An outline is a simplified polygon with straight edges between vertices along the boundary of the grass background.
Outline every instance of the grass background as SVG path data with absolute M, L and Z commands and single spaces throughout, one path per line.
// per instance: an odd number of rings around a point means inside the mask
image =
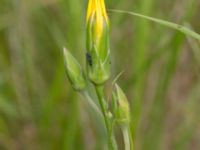
M 0 150 L 94 150 L 102 150 L 106 142 L 102 123 L 97 118 L 94 113 L 88 106 L 85 99 L 81 97 L 74 92 L 66 78 L 63 62 L 62 47 L 66 46 L 74 54 L 81 64 L 85 64 L 85 17 L 87 0 L 0 0 L 0 7 Z M 123 70 L 123 74 L 118 81 L 130 100 L 132 121 L 131 125 L 134 132 L 136 150 L 200 150 L 200 111 L 199 107 L 200 103 L 200 42 L 179 32 L 133 16 L 109 12 L 111 27 L 112 79 Z M 187 26 L 200 34 L 200 2 L 196 0 L 170 0 L 166 1 L 158 0 L 106 0 L 107 8 L 127 10 L 159 18 Z M 121 150 L 123 144 L 120 131 L 116 135 Z

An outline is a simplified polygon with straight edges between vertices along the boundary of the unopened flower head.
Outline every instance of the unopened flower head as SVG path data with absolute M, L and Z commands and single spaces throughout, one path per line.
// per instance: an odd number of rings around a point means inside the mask
M 116 118 L 119 123 L 121 124 L 125 124 L 127 125 L 130 121 L 130 110 L 128 101 L 125 94 L 124 93 L 120 87 L 117 84 L 115 85 L 116 89 L 116 95 L 118 104 L 117 108 L 118 106 L 117 111 L 117 118 Z
M 72 87 L 76 90 L 83 90 L 86 86 L 86 82 L 82 72 L 81 66 L 80 65 L 77 61 L 65 47 L 63 50 L 64 53 L 65 67 L 67 75 L 67 76 L 69 80 L 72 85 Z
M 90 80 L 96 84 L 101 84 L 103 83 L 109 78 L 110 74 L 110 59 L 109 38 L 109 23 L 108 18 L 105 7 L 104 0 L 89 0 L 87 14 L 86 20 L 87 32 L 86 42 L 87 54 L 87 72 Z

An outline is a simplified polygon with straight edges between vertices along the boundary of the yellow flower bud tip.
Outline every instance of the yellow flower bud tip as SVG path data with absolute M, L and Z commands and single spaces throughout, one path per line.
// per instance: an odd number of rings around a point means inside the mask
M 85 78 L 84 78 L 81 67 L 79 63 L 77 61 L 66 48 L 63 48 L 64 57 L 65 63 L 66 72 L 69 80 L 75 90 L 83 90 L 85 88 L 86 84 Z
M 96 32 L 95 30 L 97 38 L 99 38 L 101 36 L 103 29 L 104 23 L 105 21 L 107 25 L 108 23 L 108 17 L 106 11 L 104 0 L 89 0 L 87 12 L 86 22 L 88 23 L 92 20 L 93 22 L 93 19 L 96 23 Z

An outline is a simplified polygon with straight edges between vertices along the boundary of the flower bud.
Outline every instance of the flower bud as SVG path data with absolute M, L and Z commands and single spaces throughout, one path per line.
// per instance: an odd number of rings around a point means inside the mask
M 93 83 L 98 84 L 103 84 L 110 76 L 110 58 L 109 37 L 109 23 L 105 8 L 104 0 L 89 0 L 88 8 L 87 12 L 86 25 L 87 30 L 86 37 L 86 44 L 87 52 L 86 56 L 87 62 L 87 73 L 89 78 Z
M 117 104 L 116 119 L 120 124 L 128 124 L 130 121 L 130 113 L 129 104 L 127 99 L 124 93 L 120 87 L 117 84 L 115 85 L 116 89 L 116 94 Z
M 82 70 L 80 65 L 77 61 L 66 48 L 62 49 L 64 50 L 64 55 L 65 65 L 67 76 L 69 80 L 72 85 L 72 87 L 76 90 L 83 90 L 85 88 L 86 84 L 85 78 L 84 78 Z

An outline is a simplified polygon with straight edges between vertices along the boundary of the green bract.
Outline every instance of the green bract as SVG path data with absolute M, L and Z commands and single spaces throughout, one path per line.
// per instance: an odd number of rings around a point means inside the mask
M 86 84 L 85 78 L 84 78 L 82 70 L 80 65 L 77 61 L 66 48 L 62 49 L 64 50 L 64 56 L 66 72 L 69 80 L 75 90 L 83 90 L 85 88 Z

